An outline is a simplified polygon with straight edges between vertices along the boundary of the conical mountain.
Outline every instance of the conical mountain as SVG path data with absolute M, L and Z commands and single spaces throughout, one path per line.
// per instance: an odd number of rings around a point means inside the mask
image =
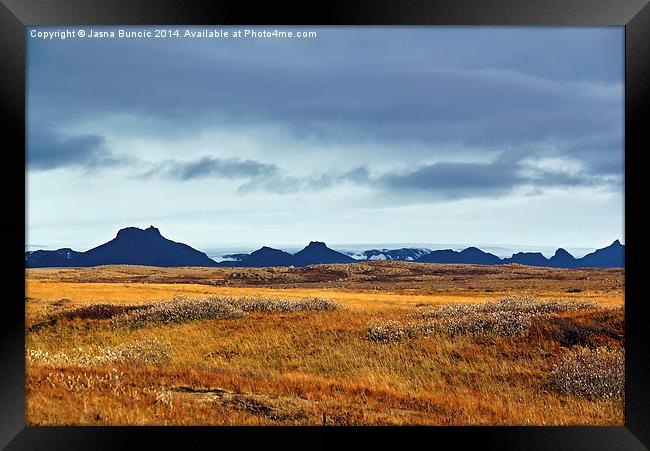
M 548 260 L 549 266 L 557 268 L 575 268 L 578 264 L 578 260 L 574 257 L 569 252 L 562 248 L 558 248 L 552 257 Z
M 141 265 L 166 267 L 183 266 L 216 266 L 216 262 L 211 259 L 205 254 L 185 244 L 176 242 L 163 237 L 157 228 L 151 226 L 145 230 L 134 227 L 129 227 L 119 230 L 116 237 L 110 241 L 87 251 L 78 256 L 78 266 L 91 266 L 117 264 Z
M 297 265 L 324 264 L 349 263 L 355 262 L 355 260 L 351 257 L 342 253 L 335 251 L 327 247 L 325 243 L 317 241 L 311 241 L 305 248 L 293 255 Z

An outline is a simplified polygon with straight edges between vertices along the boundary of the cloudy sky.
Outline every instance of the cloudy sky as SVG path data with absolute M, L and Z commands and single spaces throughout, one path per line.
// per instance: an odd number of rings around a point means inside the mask
M 112 238 L 120 227 L 156 225 L 166 237 L 196 246 L 241 243 L 287 244 L 320 240 L 332 243 L 484 243 L 597 248 L 623 238 L 623 119 L 624 103 L 623 28 L 368 27 L 360 28 L 320 27 L 304 29 L 289 27 L 280 30 L 316 30 L 316 39 L 39 39 L 28 37 L 27 233 L 30 246 L 89 248 Z

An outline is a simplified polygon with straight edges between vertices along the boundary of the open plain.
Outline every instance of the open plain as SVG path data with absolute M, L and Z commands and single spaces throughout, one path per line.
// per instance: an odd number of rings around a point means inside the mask
M 623 425 L 624 269 L 558 269 L 508 265 L 447 265 L 381 261 L 339 265 L 318 265 L 296 268 L 164 268 L 137 266 L 35 269 L 26 270 L 26 407 L 28 424 L 49 425 L 91 424 L 130 425 L 200 424 L 265 425 L 388 425 L 411 424 L 444 425 Z

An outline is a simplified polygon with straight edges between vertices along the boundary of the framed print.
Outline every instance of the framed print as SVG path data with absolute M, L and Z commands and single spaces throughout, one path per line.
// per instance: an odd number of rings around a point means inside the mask
M 124 447 L 137 439 L 187 442 L 188 435 L 210 441 L 219 433 L 236 440 L 253 428 L 256 440 L 321 437 L 334 442 L 361 435 L 370 442 L 412 436 L 506 449 L 546 449 L 560 442 L 567 449 L 646 449 L 648 445 L 648 352 L 643 278 L 650 226 L 643 214 L 647 140 L 642 133 L 648 109 L 649 8 L 645 2 L 531 2 L 439 3 L 335 2 L 316 9 L 190 4 L 2 1 L 3 116 L 8 127 L 5 191 L 12 204 L 1 225 L 7 237 L 4 275 L 9 291 L 4 303 L 2 445 L 10 449 Z

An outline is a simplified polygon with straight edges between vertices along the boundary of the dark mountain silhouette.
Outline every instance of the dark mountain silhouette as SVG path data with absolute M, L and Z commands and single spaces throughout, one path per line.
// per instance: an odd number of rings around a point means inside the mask
M 324 242 L 312 241 L 302 250 L 292 255 L 292 254 L 265 246 L 258 250 L 250 254 L 233 254 L 225 257 L 230 257 L 229 259 L 219 263 L 220 266 L 235 267 L 254 267 L 277 266 L 303 266 L 316 264 L 355 263 L 354 259 L 346 255 L 328 248 Z
M 167 267 L 180 266 L 216 266 L 217 264 L 204 253 L 194 249 L 185 244 L 172 241 L 163 237 L 157 228 L 152 226 L 146 229 L 141 229 L 134 227 L 125 228 L 118 231 L 116 238 L 106 243 L 85 252 L 73 252 L 64 262 L 48 261 L 42 257 L 37 259 L 31 256 L 35 253 L 26 256 L 26 267 L 61 266 L 78 266 L 83 267 L 116 264 L 142 265 Z M 60 253 L 66 250 L 54 251 Z
M 624 267 L 625 253 L 624 247 L 617 238 L 610 246 L 595 251 L 586 255 L 580 259 L 580 267 Z
M 324 242 L 313 241 L 295 255 L 265 246 L 249 254 L 229 254 L 227 260 L 217 263 L 205 254 L 185 244 L 172 241 L 163 237 L 157 228 L 151 226 L 146 229 L 131 227 L 121 229 L 113 240 L 84 252 L 80 252 L 65 248 L 52 251 L 38 250 L 25 253 L 25 266 L 29 268 L 50 267 L 81 267 L 118 264 L 157 266 L 165 267 L 186 266 L 262 267 L 285 266 L 302 266 L 314 264 L 334 264 L 353 263 L 358 261 L 347 255 L 328 248 Z M 514 263 L 532 266 L 563 268 L 601 267 L 624 267 L 624 246 L 617 239 L 611 245 L 588 254 L 581 258 L 575 258 L 568 252 L 560 247 L 550 259 L 538 252 L 520 252 L 503 259 L 474 247 L 469 247 L 459 252 L 451 249 L 431 251 L 424 249 L 407 248 L 392 250 L 370 250 L 363 253 L 366 259 L 410 260 L 423 263 L 492 265 Z
M 458 263 L 476 263 L 489 265 L 498 264 L 502 263 L 500 258 L 493 254 L 485 252 L 475 247 L 470 247 L 461 251 L 458 255 Z
M 265 246 L 251 253 L 249 257 L 239 262 L 222 262 L 218 265 L 225 266 L 248 267 L 264 267 L 287 266 L 295 266 L 296 263 L 293 255 L 283 251 Z
M 26 252 L 25 259 L 26 267 L 71 267 L 76 266 L 75 262 L 77 261 L 78 256 L 82 254 L 69 248 L 63 248 L 61 249 L 49 251 L 45 250 L 38 250 L 30 252 Z
M 84 262 L 84 266 L 92 266 L 112 264 L 125 264 L 159 266 L 167 267 L 172 266 L 216 266 L 215 262 L 204 253 L 194 249 L 185 244 L 172 241 L 163 237 L 157 228 L 151 226 L 145 230 L 134 227 L 126 228 L 119 230 L 115 239 L 83 253 L 80 257 L 80 261 Z
M 417 262 L 436 263 L 478 264 L 483 264 L 490 265 L 503 263 L 501 259 L 495 255 L 490 253 L 487 253 L 475 247 L 470 247 L 458 252 L 450 249 L 433 251 L 420 257 L 416 260 Z
M 558 248 L 555 253 L 548 261 L 548 265 L 552 267 L 559 268 L 575 268 L 578 264 L 578 260 L 574 257 L 568 252 L 562 248 Z
M 429 253 L 421 257 L 416 260 L 417 262 L 440 263 L 456 263 L 457 255 L 459 253 L 450 249 L 444 250 L 436 250 Z
M 305 248 L 293 255 L 296 265 L 302 266 L 306 265 L 324 263 L 330 264 L 345 263 L 355 263 L 354 259 L 342 253 L 333 250 L 327 247 L 325 243 L 316 241 L 311 241 Z
M 521 252 L 513 254 L 510 258 L 501 258 L 473 247 L 457 252 L 450 249 L 433 251 L 418 258 L 417 262 L 449 264 L 453 263 L 472 264 L 484 264 L 488 265 L 513 263 L 532 266 L 564 268 L 599 267 L 624 267 L 624 246 L 617 240 L 611 245 L 577 259 L 568 252 L 560 247 L 550 259 L 538 252 Z
M 539 252 L 519 252 L 514 254 L 508 259 L 503 259 L 502 263 L 514 263 L 531 266 L 549 266 L 549 261 L 544 255 Z

